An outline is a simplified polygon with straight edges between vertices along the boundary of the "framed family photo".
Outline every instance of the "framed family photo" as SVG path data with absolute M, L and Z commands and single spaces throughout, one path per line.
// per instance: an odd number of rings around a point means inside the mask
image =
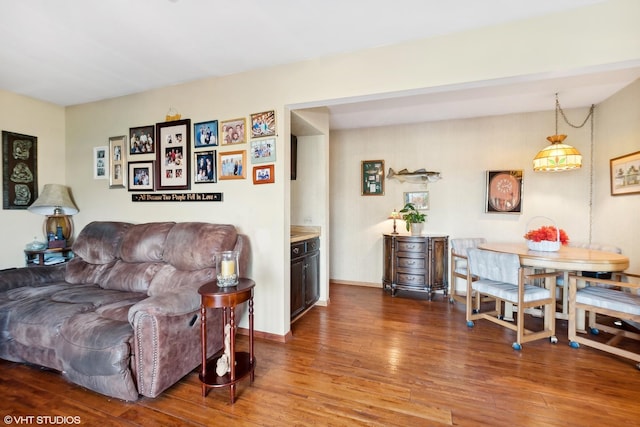
M 189 119 L 158 123 L 156 125 L 156 140 L 158 147 L 156 161 L 156 190 L 179 189 L 190 189 L 190 182 L 189 178 L 190 174 L 189 162 L 190 156 L 190 132 L 191 124 Z
M 133 155 L 155 153 L 154 136 L 155 138 L 155 128 L 153 124 L 145 126 L 130 128 L 129 133 L 129 154 Z
M 138 162 L 128 162 L 128 191 L 154 191 L 154 166 L 153 161 L 140 161 Z
M 221 122 L 220 129 L 220 136 L 221 140 L 220 145 L 229 145 L 247 143 L 246 130 L 246 118 L 239 118 Z
M 636 194 L 640 194 L 640 151 L 611 159 L 610 164 L 611 195 L 616 196 L 621 195 Z
M 268 111 L 259 113 L 251 114 L 251 138 L 258 138 L 270 136 L 275 136 L 276 132 L 275 110 Z
M 384 160 L 366 160 L 361 162 L 361 195 L 384 195 Z
M 108 146 L 101 146 L 99 147 L 94 147 L 93 152 L 93 179 L 108 179 L 108 172 L 109 168 L 108 157 Z
M 246 150 L 241 150 L 239 151 L 223 152 L 219 153 L 218 164 L 219 180 L 246 179 Z
M 257 166 L 253 168 L 253 184 L 262 184 L 273 183 L 275 182 L 274 169 L 274 165 L 260 165 L 262 166 Z
M 274 162 L 276 158 L 275 146 L 276 140 L 275 138 L 266 138 L 264 139 L 256 140 L 252 140 L 251 143 L 250 155 L 252 164 L 262 163 L 269 162 Z
M 109 184 L 110 188 L 125 188 L 125 170 L 126 136 L 109 137 L 109 160 L 110 158 Z
M 216 166 L 216 150 L 208 150 L 206 151 L 200 151 L 194 152 L 194 162 L 195 168 L 194 183 L 198 184 L 201 183 L 214 183 L 217 181 Z
M 194 147 L 197 148 L 213 147 L 218 146 L 218 120 L 211 120 L 211 121 L 196 123 L 194 125 Z
M 486 171 L 486 190 L 485 213 L 501 213 L 522 214 L 523 170 L 503 170 L 501 171 Z

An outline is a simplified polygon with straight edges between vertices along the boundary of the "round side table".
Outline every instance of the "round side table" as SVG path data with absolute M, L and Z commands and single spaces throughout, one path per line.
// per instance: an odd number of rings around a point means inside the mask
M 254 380 L 254 372 L 256 361 L 254 357 L 254 321 L 253 292 L 255 284 L 252 279 L 240 278 L 237 286 L 227 287 L 218 287 L 216 279 L 201 286 L 198 291 L 201 296 L 201 331 L 202 361 L 201 372 L 199 376 L 202 386 L 202 396 L 205 397 L 210 388 L 229 387 L 231 403 L 235 402 L 236 383 L 250 374 L 251 384 Z M 215 367 L 217 361 L 225 349 L 215 354 L 208 362 L 207 357 L 207 331 L 206 308 L 223 308 L 223 319 L 222 332 L 224 337 L 224 326 L 229 323 L 231 327 L 230 338 L 230 370 L 226 375 L 218 376 Z M 249 352 L 235 352 L 235 307 L 248 300 L 249 314 Z

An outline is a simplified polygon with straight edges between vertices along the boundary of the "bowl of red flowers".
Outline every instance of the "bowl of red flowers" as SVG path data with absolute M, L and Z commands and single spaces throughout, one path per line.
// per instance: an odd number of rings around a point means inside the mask
M 563 229 L 558 229 L 555 224 L 551 226 L 542 226 L 539 228 L 533 230 L 529 230 L 524 236 L 527 241 L 528 249 L 536 251 L 558 251 L 561 245 L 566 245 L 569 240 L 568 236 Z

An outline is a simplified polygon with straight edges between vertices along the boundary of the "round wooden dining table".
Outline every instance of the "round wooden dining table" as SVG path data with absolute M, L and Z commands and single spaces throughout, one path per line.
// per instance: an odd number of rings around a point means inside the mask
M 576 247 L 565 246 L 561 246 L 559 250 L 554 252 L 540 251 L 533 251 L 528 248 L 526 243 L 482 243 L 478 248 L 497 252 L 518 254 L 521 265 L 536 268 L 552 269 L 562 271 L 616 272 L 620 272 L 626 270 L 629 266 L 629 258 L 623 255 L 615 253 Z

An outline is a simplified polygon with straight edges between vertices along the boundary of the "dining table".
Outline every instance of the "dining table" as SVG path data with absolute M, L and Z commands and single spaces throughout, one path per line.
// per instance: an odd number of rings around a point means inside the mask
M 556 312 L 556 318 L 568 320 L 569 310 L 568 304 L 569 284 L 568 275 L 573 272 L 579 275 L 585 272 L 600 273 L 621 272 L 629 268 L 629 258 L 621 254 L 585 248 L 563 245 L 556 251 L 536 251 L 529 249 L 526 242 L 517 243 L 507 242 L 489 242 L 478 245 L 480 249 L 488 250 L 497 252 L 517 254 L 522 267 L 528 267 L 550 271 L 558 271 L 562 276 L 562 311 Z M 585 317 L 583 312 L 578 312 L 577 317 L 577 329 L 581 331 L 585 330 Z M 584 286 L 589 277 L 577 282 L 577 286 Z

